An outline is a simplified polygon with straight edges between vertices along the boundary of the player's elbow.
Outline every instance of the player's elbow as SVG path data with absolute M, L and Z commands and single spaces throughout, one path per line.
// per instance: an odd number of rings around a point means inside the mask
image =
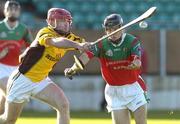
M 54 46 L 55 44 L 54 40 L 52 39 L 54 38 L 46 38 L 45 40 L 45 44 L 48 46 Z
M 65 38 L 59 37 L 61 38 L 54 38 L 46 39 L 46 44 L 49 46 L 53 46 L 59 48 L 68 48 L 73 47 L 73 44 L 69 43 L 71 42 Z

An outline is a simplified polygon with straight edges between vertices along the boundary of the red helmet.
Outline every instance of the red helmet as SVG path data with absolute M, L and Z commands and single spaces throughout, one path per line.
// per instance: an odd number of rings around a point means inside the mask
M 71 24 L 72 20 L 72 17 L 70 12 L 64 9 L 60 8 L 52 8 L 48 10 L 47 18 L 48 20 L 59 19 L 66 19 L 70 21 Z

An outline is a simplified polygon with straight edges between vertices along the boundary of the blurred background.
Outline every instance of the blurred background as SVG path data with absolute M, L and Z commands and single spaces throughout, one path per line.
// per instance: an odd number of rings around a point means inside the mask
M 151 100 L 148 106 L 148 110 L 176 110 L 180 109 L 180 98 L 179 100 L 180 92 L 180 52 L 179 48 L 180 44 L 180 0 L 18 0 L 22 7 L 21 21 L 27 25 L 31 30 L 34 37 L 38 30 L 44 26 L 46 26 L 46 14 L 49 8 L 56 7 L 64 8 L 70 11 L 73 17 L 73 32 L 78 35 L 84 37 L 87 41 L 91 42 L 103 36 L 104 32 L 102 26 L 103 21 L 106 16 L 112 13 L 119 13 L 123 18 L 125 24 L 134 19 L 140 15 L 152 6 L 157 6 L 157 11 L 150 19 L 146 20 L 148 27 L 144 29 L 140 28 L 138 24 L 132 26 L 126 30 L 127 32 L 137 36 L 142 42 L 143 48 L 143 76 L 147 83 L 148 87 L 148 95 Z M 104 86 L 105 84 L 100 73 L 100 66 L 97 59 L 95 58 L 90 62 L 83 72 L 80 72 L 80 75 L 75 76 L 73 80 L 64 79 L 63 71 L 65 68 L 71 66 L 73 62 L 72 54 L 78 54 L 70 51 L 55 67 L 50 76 L 55 82 L 61 86 L 70 101 L 71 110 L 89 110 L 97 111 L 104 110 L 105 103 L 104 105 Z M 33 100 L 26 106 L 26 109 L 47 111 L 51 109 L 46 105 L 38 104 L 40 103 Z M 6 0 L 0 0 L 0 19 L 4 19 L 3 12 L 3 7 Z

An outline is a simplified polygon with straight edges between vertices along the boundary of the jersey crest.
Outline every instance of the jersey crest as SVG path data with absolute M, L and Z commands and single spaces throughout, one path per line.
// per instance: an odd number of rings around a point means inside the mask
M 109 50 L 107 50 L 105 54 L 108 56 L 112 57 L 113 56 L 113 52 L 110 48 Z
M 7 36 L 6 32 L 1 32 L 0 34 L 0 38 L 6 38 Z

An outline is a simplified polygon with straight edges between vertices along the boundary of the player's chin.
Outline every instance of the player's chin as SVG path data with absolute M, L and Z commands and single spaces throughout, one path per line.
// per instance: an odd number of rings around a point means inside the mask
M 70 29 L 65 29 L 62 31 L 66 33 L 66 34 L 70 32 Z
M 110 38 L 112 42 L 116 42 L 119 38 L 120 37 L 112 37 Z

